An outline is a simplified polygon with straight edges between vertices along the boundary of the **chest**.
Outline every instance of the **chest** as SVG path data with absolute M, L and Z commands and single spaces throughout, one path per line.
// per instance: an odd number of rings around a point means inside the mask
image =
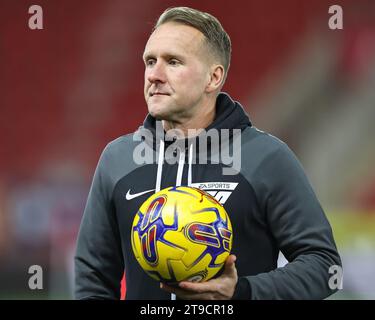
M 255 194 L 250 185 L 241 174 L 231 175 L 223 175 L 221 165 L 192 165 L 192 182 L 191 186 L 205 191 L 210 194 L 224 206 L 231 220 L 234 231 L 238 230 L 237 234 L 245 230 L 250 230 L 254 227 L 263 223 L 260 208 L 258 208 Z M 132 172 L 118 182 L 115 188 L 113 196 L 113 200 L 119 225 L 121 236 L 125 238 L 129 237 L 133 220 L 135 215 L 144 201 L 155 192 L 157 165 L 147 165 Z M 161 184 L 161 189 L 176 185 L 177 166 L 164 166 Z M 187 167 L 182 176 L 182 185 L 187 185 Z

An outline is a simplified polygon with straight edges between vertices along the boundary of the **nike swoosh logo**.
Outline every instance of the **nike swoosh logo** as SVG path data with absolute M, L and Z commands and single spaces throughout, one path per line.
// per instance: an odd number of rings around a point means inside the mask
M 130 194 L 130 189 L 129 189 L 126 194 L 126 200 L 131 200 L 142 195 L 150 192 L 155 191 L 155 189 L 152 189 L 137 193 L 133 194 Z

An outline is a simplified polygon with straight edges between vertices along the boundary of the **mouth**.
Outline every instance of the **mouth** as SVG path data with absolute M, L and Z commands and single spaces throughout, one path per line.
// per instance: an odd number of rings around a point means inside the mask
M 151 92 L 150 95 L 150 97 L 157 96 L 168 96 L 171 94 L 160 92 Z

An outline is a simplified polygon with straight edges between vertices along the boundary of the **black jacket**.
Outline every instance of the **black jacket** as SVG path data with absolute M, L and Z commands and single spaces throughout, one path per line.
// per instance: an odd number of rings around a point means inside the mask
M 221 93 L 217 99 L 215 121 L 206 129 L 240 129 L 240 154 L 241 166 L 235 175 L 223 175 L 223 168 L 231 166 L 220 161 L 209 161 L 205 164 L 197 164 L 199 149 L 193 157 L 189 153 L 189 140 L 184 152 L 179 153 L 183 164 L 168 164 L 165 153 L 171 142 L 157 139 L 155 131 L 156 120 L 148 115 L 143 126 L 137 132 L 119 138 L 108 144 L 101 155 L 93 180 L 80 229 L 75 259 L 75 298 L 80 299 L 92 298 L 115 299 L 120 298 L 120 281 L 125 269 L 126 275 L 126 299 L 170 299 L 170 294 L 159 288 L 159 283 L 148 276 L 141 268 L 133 255 L 130 237 L 132 221 L 140 206 L 152 192 L 174 185 L 192 185 L 208 191 L 223 204 L 230 217 L 233 228 L 233 252 L 237 257 L 236 266 L 239 278 L 234 299 L 323 299 L 336 291 L 329 288 L 330 266 L 342 265 L 333 238 L 331 228 L 300 163 L 285 143 L 274 137 L 253 127 L 240 104 L 232 100 L 228 95 Z M 152 152 L 153 162 L 148 164 L 136 164 L 132 154 L 142 143 L 153 144 Z M 152 140 L 143 141 L 138 137 L 145 127 L 153 133 Z M 285 267 L 276 268 L 280 250 L 289 262 Z M 209 148 L 208 157 L 212 160 L 216 149 Z M 238 149 L 234 142 L 235 137 L 231 136 L 228 141 Z

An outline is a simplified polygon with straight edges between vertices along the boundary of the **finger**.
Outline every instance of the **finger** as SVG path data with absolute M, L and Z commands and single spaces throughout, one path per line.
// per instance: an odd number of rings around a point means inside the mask
M 179 283 L 179 287 L 185 290 L 193 291 L 197 293 L 199 293 L 212 292 L 216 290 L 216 283 L 212 281 L 202 282 L 192 282 L 184 281 Z
M 217 281 L 216 279 L 212 279 L 206 282 L 193 282 L 183 281 L 179 283 L 179 287 L 188 290 L 194 291 L 198 293 L 211 292 L 218 291 Z M 237 272 L 235 265 L 236 257 L 235 255 L 230 255 L 227 259 L 225 263 L 224 270 L 223 274 L 219 277 L 220 279 L 223 275 L 226 276 L 234 276 L 238 273 Z
M 232 255 L 229 255 L 226 261 L 226 265 L 230 265 L 234 264 L 237 259 L 237 258 L 234 254 L 230 254 Z

